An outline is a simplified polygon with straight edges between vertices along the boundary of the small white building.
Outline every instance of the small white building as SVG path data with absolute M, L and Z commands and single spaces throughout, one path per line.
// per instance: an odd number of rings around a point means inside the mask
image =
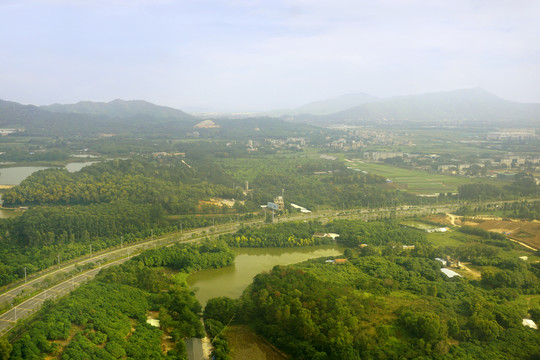
M 457 276 L 458 277 L 463 277 L 460 274 L 452 270 L 446 268 L 442 268 L 440 269 L 447 277 L 452 278 Z
M 438 228 L 434 228 L 426 229 L 425 231 L 429 233 L 441 232 L 445 232 L 449 230 L 448 229 L 447 227 L 442 227 Z
M 443 259 L 439 258 L 435 258 L 435 260 L 440 262 L 445 266 L 447 266 L 447 261 Z
M 538 328 L 538 327 L 534 321 L 530 319 L 523 319 L 522 322 L 523 325 L 531 328 L 537 330 Z
M 321 237 L 319 238 L 328 237 L 333 239 L 331 240 L 335 240 L 338 236 L 339 238 L 339 234 L 333 233 L 315 233 L 314 232 L 313 237 Z

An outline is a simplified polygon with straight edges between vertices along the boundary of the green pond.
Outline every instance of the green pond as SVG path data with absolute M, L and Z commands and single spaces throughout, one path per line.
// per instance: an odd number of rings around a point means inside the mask
M 235 265 L 217 269 L 208 269 L 192 274 L 187 277 L 187 282 L 191 289 L 196 290 L 196 297 L 204 307 L 210 298 L 225 296 L 232 298 L 238 298 L 244 290 L 252 281 L 254 276 L 261 272 L 270 270 L 276 265 L 287 265 L 302 262 L 309 259 L 330 256 L 337 256 L 343 253 L 344 248 L 336 245 L 325 245 L 321 246 L 296 248 L 240 248 L 234 250 L 236 254 Z

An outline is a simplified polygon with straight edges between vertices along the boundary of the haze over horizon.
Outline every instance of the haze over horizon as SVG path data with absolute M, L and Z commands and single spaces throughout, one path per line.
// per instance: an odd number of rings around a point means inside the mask
M 540 3 L 532 0 L 518 1 L 459 0 L 454 2 L 418 0 L 386 0 L 377 2 L 341 0 L 331 2 L 319 0 L 260 1 L 254 0 L 207 1 L 139 0 L 83 0 L 75 2 L 64 0 L 4 0 L 0 4 L 2 54 L 0 61 L 0 99 L 29 104 L 75 103 L 82 100 L 107 102 L 119 98 L 127 100 L 139 99 L 188 111 L 260 111 L 295 107 L 311 102 L 359 92 L 384 97 L 479 87 L 505 99 L 523 102 L 540 102 Z

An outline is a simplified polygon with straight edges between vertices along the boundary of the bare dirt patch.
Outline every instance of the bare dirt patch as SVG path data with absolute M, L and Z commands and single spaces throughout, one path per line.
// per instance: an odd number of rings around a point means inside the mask
M 447 215 L 436 214 L 434 215 L 429 215 L 425 217 L 425 219 L 431 222 L 448 225 L 453 225 L 451 222 L 451 218 Z
M 233 207 L 236 201 L 232 199 L 210 198 L 212 199 L 205 201 L 203 200 L 199 201 L 200 206 L 201 205 L 209 205 L 222 206 Z M 242 200 L 241 203 L 245 203 Z
M 472 269 L 466 265 L 471 265 L 468 263 L 461 263 L 461 268 L 467 272 L 473 279 L 478 280 L 481 278 L 481 274 L 479 271 Z
M 76 333 L 81 332 L 84 330 L 84 326 L 76 325 L 72 325 L 68 338 L 64 340 L 60 340 L 48 341 L 51 343 L 55 343 L 59 345 L 59 349 L 55 352 L 57 354 L 53 355 L 49 355 L 45 357 L 45 360 L 58 359 L 59 359 L 61 355 L 69 344 L 70 344 Z
M 480 227 L 482 229 L 494 232 L 503 233 L 511 238 L 524 243 L 537 249 L 540 248 L 540 223 L 536 221 L 505 220 L 504 220 L 485 220 L 478 223 L 472 223 L 471 225 Z
M 162 337 L 161 341 L 162 351 L 163 354 L 167 354 L 168 351 L 173 350 L 176 346 L 176 345 L 171 335 L 163 334 Z
M 234 360 L 251 360 L 255 359 L 260 360 L 279 360 L 288 359 L 285 355 L 280 353 L 265 340 L 257 335 L 248 327 L 244 325 L 235 325 L 227 328 L 226 333 L 231 349 L 231 355 Z

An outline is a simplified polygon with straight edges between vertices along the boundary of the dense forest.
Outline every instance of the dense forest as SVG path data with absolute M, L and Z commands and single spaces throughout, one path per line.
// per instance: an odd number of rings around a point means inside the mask
M 258 331 L 296 359 L 387 359 L 395 358 L 486 359 L 531 359 L 540 356 L 540 333 L 523 326 L 520 321 L 528 313 L 513 306 L 516 296 L 523 291 L 538 293 L 540 269 L 537 265 L 520 269 L 534 280 L 526 289 L 507 287 L 511 284 L 495 286 L 488 279 L 475 286 L 459 278 L 448 280 L 439 270 L 440 262 L 420 257 L 384 257 L 365 256 L 350 259 L 346 265 L 329 265 L 319 260 L 296 266 L 274 268 L 271 273 L 258 275 L 242 299 L 241 308 L 254 319 L 252 323 Z
M 537 197 L 540 190 L 540 186 L 536 182 L 534 174 L 523 172 L 515 175 L 512 183 L 502 186 L 497 186 L 486 183 L 477 183 L 461 185 L 458 189 L 461 200 L 488 200 L 513 199 L 516 197 L 529 197 L 527 196 Z
M 289 238 L 308 239 L 316 232 L 335 232 L 340 234 L 338 242 L 349 245 L 344 254 L 345 262 L 335 263 L 323 258 L 289 266 L 275 266 L 272 271 L 257 275 L 240 299 L 218 298 L 209 300 L 203 312 L 205 331 L 213 340 L 215 359 L 231 359 L 227 337 L 227 324 L 246 323 L 293 359 L 494 359 L 534 359 L 540 357 L 540 333 L 521 324 L 524 317 L 540 322 L 540 264 L 500 255 L 499 250 L 513 248 L 502 235 L 465 227 L 451 236 L 460 246 L 435 246 L 422 231 L 399 226 L 395 221 L 367 222 L 355 220 L 337 220 L 323 224 L 316 222 L 281 223 L 258 228 L 243 227 L 237 234 L 223 236 L 219 242 L 205 242 L 199 245 L 179 245 L 149 250 L 122 265 L 102 270 L 96 279 L 55 304 L 48 303 L 29 328 L 18 333 L 13 344 L 11 358 L 39 358 L 44 354 L 55 354 L 63 359 L 82 358 L 184 359 L 184 337 L 203 336 L 203 329 L 198 317 L 202 309 L 184 283 L 185 272 L 231 265 L 234 258 L 225 241 L 240 247 L 236 237 L 258 239 L 254 246 L 290 246 Z M 482 277 L 474 281 L 460 277 L 449 278 L 440 271 L 444 264 L 434 259 L 449 256 L 482 266 Z M 160 320 L 160 329 L 144 324 L 149 313 Z
M 321 170 L 300 167 L 278 174 L 268 171 L 257 176 L 251 183 L 255 189 L 252 197 L 259 197 L 262 204 L 265 199 L 272 200 L 271 194 L 278 195 L 285 189 L 288 201 L 299 204 L 310 209 L 316 209 L 318 205 L 322 205 L 335 208 L 345 208 L 375 206 L 388 206 L 392 204 L 396 205 L 405 203 L 418 204 L 422 201 L 417 196 L 407 193 L 385 188 L 386 179 L 379 176 L 359 173 L 349 169 L 337 169 L 325 174 L 313 174 Z
M 142 159 L 132 160 L 116 160 L 99 163 L 86 167 L 76 173 L 70 173 L 64 169 L 49 169 L 40 171 L 33 174 L 19 185 L 5 192 L 3 198 L 5 205 L 46 204 L 61 204 L 66 205 L 108 203 L 115 201 L 126 201 L 142 204 L 158 204 L 168 211 L 175 213 L 192 213 L 196 211 L 199 201 L 213 196 L 229 198 L 241 197 L 242 193 L 220 184 L 205 181 L 206 175 L 203 170 L 199 172 L 182 159 L 173 158 L 163 161 Z
M 392 359 L 396 358 L 475 359 L 540 359 L 540 335 L 520 323 L 524 317 L 540 322 L 540 268 L 538 263 L 517 260 L 516 248 L 504 235 L 464 226 L 444 239 L 460 245 L 434 244 L 424 232 L 406 227 L 395 221 L 330 220 L 323 224 L 315 221 L 287 222 L 261 227 L 243 225 L 237 233 L 219 236 L 220 241 L 191 246 L 179 245 L 147 251 L 121 266 L 104 269 L 95 279 L 56 303 L 46 303 L 33 322 L 12 334 L 10 345 L 0 340 L 0 352 L 13 358 L 112 359 L 185 359 L 184 338 L 208 334 L 213 340 L 215 359 L 230 359 L 226 325 L 237 322 L 248 325 L 293 359 Z M 397 191 L 384 177 L 353 170 L 343 162 L 319 158 L 319 153 L 306 156 L 301 149 L 291 148 L 284 152 L 263 143 L 265 135 L 250 129 L 260 144 L 258 154 L 247 152 L 243 141 L 178 142 L 147 138 L 135 143 L 122 138 L 79 141 L 109 154 L 129 154 L 130 159 L 103 161 L 71 174 L 66 169 L 50 169 L 37 172 L 3 194 L 4 206 L 28 208 L 18 217 L 0 220 L 0 286 L 64 261 L 87 254 L 91 245 L 94 251 L 176 231 L 211 225 L 215 217 L 220 223 L 262 216 L 261 206 L 283 193 L 286 213 L 298 212 L 290 204 L 295 203 L 316 211 L 321 209 L 350 209 L 444 202 L 465 203 L 458 212 L 465 216 L 488 208 L 481 201 L 536 197 L 539 191 L 533 175 L 522 172 L 506 183 L 472 183 L 459 186 L 458 193 L 448 193 L 433 197 L 420 197 L 406 191 Z M 241 299 L 212 298 L 204 310 L 204 329 L 199 319 L 202 309 L 185 283 L 186 273 L 231 265 L 235 258 L 229 247 L 292 247 L 325 244 L 334 241 L 317 233 L 338 233 L 337 243 L 347 247 L 338 265 L 329 258 L 283 267 L 257 275 Z M 67 140 L 64 145 L 31 155 L 26 147 L 5 153 L 4 160 L 66 162 L 70 153 Z M 490 209 L 502 216 L 538 220 L 540 201 L 521 201 Z M 433 259 L 450 257 L 481 270 L 477 279 L 448 278 L 441 272 L 442 262 Z M 236 121 L 231 128 L 201 130 L 199 136 L 221 138 L 246 125 L 246 121 Z M 148 316 L 160 319 L 160 329 L 146 324 Z M 154 156 L 156 146 L 178 155 Z M 277 127 L 271 130 L 278 134 L 287 132 Z M 224 205 L 223 199 L 230 200 L 234 205 Z M 313 138 L 323 141 L 322 132 Z M 243 187 L 249 178 L 249 190 Z
M 125 358 L 146 360 L 151 359 L 186 359 L 184 338 L 205 336 L 199 317 L 201 307 L 185 283 L 185 272 L 206 268 L 230 265 L 234 259 L 229 249 L 221 243 L 207 242 L 199 245 L 178 245 L 144 253 L 122 265 L 103 269 L 96 278 L 55 303 L 47 302 L 29 325 L 13 336 L 11 355 L 2 352 L 2 358 L 19 359 L 43 359 L 45 355 L 59 357 L 63 359 L 112 359 Z M 159 328 L 149 325 L 146 320 L 152 316 L 159 320 Z M 162 267 L 172 268 L 180 272 L 176 275 L 166 274 Z M 146 264 L 151 257 L 154 262 L 151 266 Z M 157 269 L 155 262 L 159 262 L 161 267 Z
M 318 204 L 331 207 L 374 206 L 409 200 L 415 202 L 417 197 L 381 187 L 385 181 L 383 177 L 355 172 L 333 161 L 305 159 L 297 163 L 288 160 L 259 168 L 251 185 L 253 190 L 245 193 L 237 186 L 226 164 L 215 164 L 199 146 L 188 147 L 189 160 L 181 156 L 157 157 L 106 161 L 88 166 L 75 173 L 56 168 L 39 171 L 3 194 L 4 205 L 11 206 L 28 205 L 29 209 L 16 218 L 0 220 L 0 236 L 5 246 L 0 251 L 0 286 L 21 278 L 25 267 L 29 275 L 54 264 L 58 256 L 65 261 L 88 253 L 90 244 L 96 250 L 118 245 L 121 238 L 128 242 L 154 235 L 213 224 L 210 218 L 196 215 L 220 214 L 220 223 L 235 219 L 251 217 L 286 186 L 287 190 L 286 211 L 293 211 L 289 204 L 293 201 L 314 207 Z M 297 246 L 305 243 L 316 244 L 324 240 L 311 238 L 311 231 L 286 238 L 288 246 Z M 255 246 L 265 236 L 253 233 L 234 246 Z M 214 198 L 235 200 L 232 207 L 209 201 Z M 284 246 L 283 240 L 274 240 L 274 246 Z M 268 170 L 288 175 L 269 175 Z M 240 233 L 237 238 L 242 239 L 245 234 Z
M 340 265 L 319 259 L 291 266 L 277 266 L 270 272 L 257 275 L 240 300 L 220 298 L 209 301 L 205 314 L 207 332 L 219 335 L 218 359 L 228 359 L 228 351 L 226 325 L 231 322 L 248 324 L 293 359 L 392 359 L 396 358 L 455 359 L 537 359 L 540 355 L 540 333 L 521 324 L 524 317 L 540 322 L 540 264 L 501 256 L 498 249 L 508 249 L 514 247 L 501 235 L 466 227 L 451 237 L 463 245 L 437 247 L 426 241 L 426 233 L 400 227 L 393 221 L 367 223 L 347 220 L 331 222 L 323 226 L 323 230 L 340 232 L 339 241 L 355 246 L 344 251 L 349 261 Z M 449 278 L 440 271 L 442 264 L 436 257 L 444 258 L 448 255 L 485 267 L 480 280 L 467 280 L 461 277 Z M 281 224 L 268 227 L 269 240 L 287 228 L 289 233 L 305 231 L 311 225 L 305 224 Z M 244 235 L 255 234 L 258 230 L 244 229 Z M 274 246 L 274 241 L 269 241 L 266 246 Z M 313 223 L 317 230 L 322 224 Z
M 63 169 L 49 169 L 36 172 L 19 185 L 5 192 L 3 198 L 5 205 L 31 205 L 22 215 L 9 219 L 0 219 L 0 236 L 3 246 L 0 250 L 0 287 L 23 277 L 25 267 L 28 275 L 54 265 L 59 257 L 64 261 L 89 253 L 91 245 L 95 251 L 120 244 L 121 238 L 126 243 L 149 237 L 152 232 L 155 236 L 170 232 L 212 225 L 212 218 L 195 215 L 220 212 L 219 222 L 238 220 L 235 210 L 214 205 L 205 205 L 201 200 L 207 200 L 214 196 L 228 198 L 243 197 L 242 192 L 218 183 L 210 183 L 205 180 L 209 177 L 218 182 L 226 177 L 218 167 L 212 168 L 202 164 L 198 171 L 181 159 L 147 159 L 140 158 L 133 160 L 116 160 L 99 163 L 83 168 L 80 172 L 70 173 Z
M 314 234 L 323 230 L 322 224 L 318 222 L 310 221 L 308 222 L 291 222 L 268 225 L 263 228 L 251 227 L 243 227 L 234 234 L 229 234 L 221 235 L 220 238 L 227 242 L 228 245 L 234 247 L 287 247 L 310 246 L 331 243 L 331 238 L 321 236 L 317 237 Z

